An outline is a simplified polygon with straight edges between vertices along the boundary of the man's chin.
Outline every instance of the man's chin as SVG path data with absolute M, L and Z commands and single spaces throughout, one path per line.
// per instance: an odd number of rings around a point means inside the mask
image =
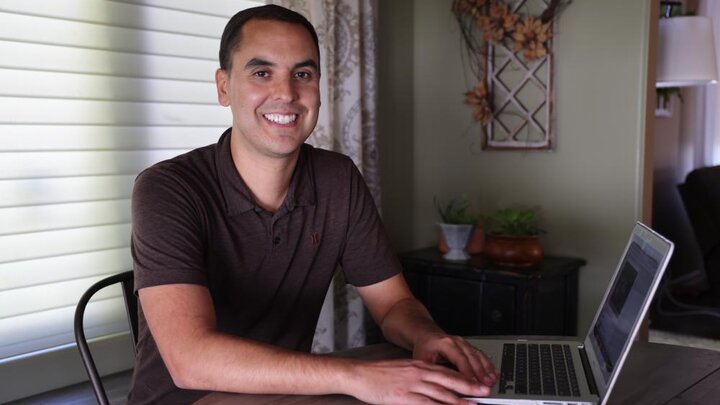
M 295 142 L 291 145 L 276 145 L 268 150 L 270 156 L 275 157 L 273 158 L 283 159 L 295 157 L 298 155 L 302 143 Z

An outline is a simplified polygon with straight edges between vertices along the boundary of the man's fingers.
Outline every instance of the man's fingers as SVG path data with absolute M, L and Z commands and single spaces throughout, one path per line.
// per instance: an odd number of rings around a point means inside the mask
M 467 402 L 462 396 L 476 397 L 489 395 L 490 389 L 466 378 L 458 372 L 449 368 L 419 360 L 396 360 L 392 361 L 374 362 L 366 363 L 358 369 L 360 378 L 356 379 L 359 383 L 351 394 L 366 402 L 375 403 L 406 405 L 411 404 L 466 404 Z
M 483 385 L 477 382 L 473 382 L 458 372 L 441 366 L 426 364 L 429 373 L 422 377 L 424 381 L 435 384 L 462 395 L 471 396 L 483 396 L 488 395 L 490 391 L 489 387 Z
M 495 383 L 495 378 L 489 374 L 493 368 L 488 368 L 489 360 L 485 358 L 483 353 L 475 351 L 473 347 L 463 339 L 459 337 L 451 337 L 449 336 L 443 339 L 442 345 L 437 346 L 440 354 L 453 364 L 463 376 L 469 379 L 478 381 L 485 384 L 491 385 Z
M 483 352 L 472 347 L 473 352 L 477 355 L 483 365 L 485 370 L 492 374 L 493 378 L 497 379 L 499 372 L 497 368 L 492 362 L 488 356 Z
M 430 399 L 431 402 L 445 404 L 457 404 L 460 400 L 459 396 L 448 390 L 448 388 L 429 381 L 424 381 L 413 388 L 413 392 L 423 397 Z
M 491 386 L 495 384 L 497 380 L 497 371 L 488 357 L 482 352 L 477 350 L 465 340 L 459 337 L 450 336 L 446 336 L 438 342 L 436 348 L 440 355 L 452 363 L 462 375 L 469 379 L 474 380 L 486 385 Z
M 497 376 L 495 372 L 495 368 L 487 357 L 483 352 L 477 350 L 469 344 L 462 344 L 461 349 L 467 358 L 476 379 L 481 382 L 490 386 L 494 385 L 497 380 Z

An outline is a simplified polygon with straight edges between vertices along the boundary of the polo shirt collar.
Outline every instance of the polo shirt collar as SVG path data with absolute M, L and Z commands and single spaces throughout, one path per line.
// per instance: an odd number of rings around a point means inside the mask
M 235 167 L 230 148 L 231 127 L 223 133 L 217 144 L 216 151 L 216 165 L 219 177 L 220 186 L 224 197 L 227 215 L 237 215 L 256 208 L 261 209 L 256 203 L 249 189 Z M 316 201 L 315 196 L 315 184 L 310 159 L 312 145 L 302 144 L 297 164 L 292 176 L 287 195 L 283 203 L 284 208 L 288 211 L 292 211 L 296 207 L 301 206 L 314 205 Z

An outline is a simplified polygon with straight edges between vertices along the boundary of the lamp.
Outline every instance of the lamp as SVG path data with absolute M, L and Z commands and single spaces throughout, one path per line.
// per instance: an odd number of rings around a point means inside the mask
M 683 17 L 661 18 L 659 22 L 659 45 L 657 55 L 656 88 L 698 86 L 717 82 L 718 78 L 711 18 L 702 16 L 681 16 Z

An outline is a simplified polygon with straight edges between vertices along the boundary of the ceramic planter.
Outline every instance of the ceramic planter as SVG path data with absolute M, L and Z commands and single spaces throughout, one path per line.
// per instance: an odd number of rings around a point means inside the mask
M 443 256 L 444 259 L 451 261 L 464 261 L 470 258 L 465 249 L 472 234 L 475 225 L 465 224 L 448 224 L 440 223 L 439 226 L 444 240 L 449 250 Z
M 476 255 L 482 253 L 484 249 L 485 241 L 485 235 L 482 229 L 476 226 L 473 231 L 469 241 L 465 248 L 466 253 L 470 255 Z M 444 239 L 441 231 L 439 229 L 438 234 L 438 248 L 441 253 L 447 253 L 449 249 Z
M 484 251 L 484 255 L 491 261 L 500 264 L 519 267 L 530 267 L 538 263 L 543 258 L 543 249 L 538 236 L 518 236 L 496 235 L 489 235 Z

